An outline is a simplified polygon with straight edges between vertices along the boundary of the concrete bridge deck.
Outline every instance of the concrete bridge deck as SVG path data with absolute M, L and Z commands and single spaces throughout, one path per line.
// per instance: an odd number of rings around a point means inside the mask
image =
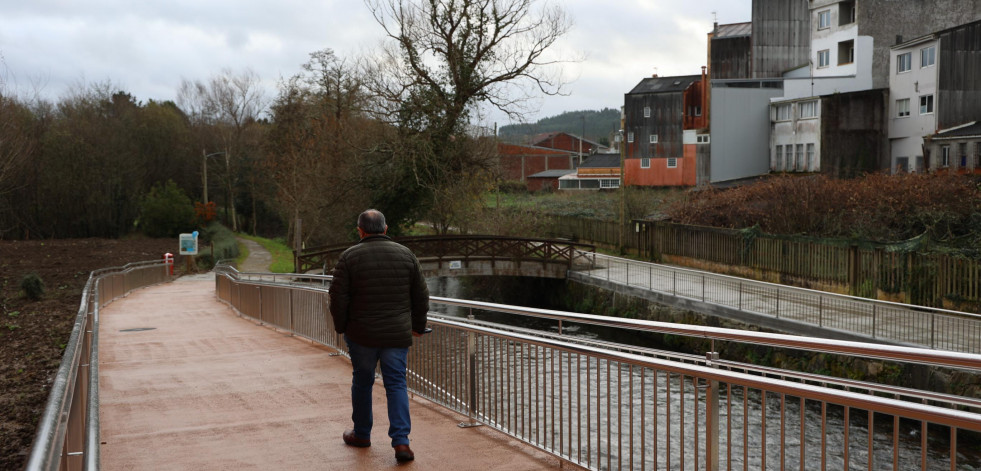
M 101 456 L 103 469 L 210 469 L 371 470 L 397 467 L 388 437 L 384 390 L 379 379 L 375 389 L 375 426 L 370 449 L 345 447 L 340 436 L 350 425 L 350 362 L 345 356 L 330 356 L 331 350 L 243 319 L 215 298 L 213 275 L 180 278 L 174 282 L 135 291 L 101 310 L 100 353 Z M 401 465 L 418 469 L 475 469 L 526 470 L 559 469 L 560 461 L 491 429 L 457 427 L 465 418 L 419 398 L 412 398 L 412 445 L 417 460 Z

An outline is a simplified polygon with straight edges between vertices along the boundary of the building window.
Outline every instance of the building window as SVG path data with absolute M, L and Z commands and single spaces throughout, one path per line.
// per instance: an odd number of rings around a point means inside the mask
M 804 144 L 796 144 L 797 161 L 797 171 L 806 171 L 806 166 L 804 150 Z
M 935 65 L 936 57 L 936 46 L 930 46 L 920 50 L 921 58 L 921 68 L 933 66 Z
M 909 157 L 897 157 L 896 164 L 896 173 L 909 173 Z
M 619 180 L 617 179 L 604 179 L 600 180 L 600 188 L 617 188 L 621 185 L 619 185 Z
M 633 143 L 634 141 L 634 133 L 632 132 L 628 132 L 627 141 L 629 143 Z
M 934 95 L 926 95 L 920 97 L 920 114 L 930 114 L 934 112 Z
M 706 134 L 702 135 L 697 135 L 696 138 L 696 143 L 699 144 L 706 144 L 710 143 L 710 135 Z
M 791 119 L 791 104 L 782 104 L 776 106 L 776 121 L 786 121 Z
M 650 118 L 651 116 L 651 109 L 648 105 L 648 107 L 644 107 L 644 117 L 646 118 Z
M 658 135 L 656 134 L 651 134 L 649 138 L 649 142 L 652 144 L 657 144 L 658 142 Z
M 838 44 L 838 65 L 841 65 L 854 63 L 854 40 L 849 40 L 847 41 L 843 41 Z
M 702 115 L 701 107 L 699 106 L 694 106 L 694 116 L 699 117 Z
M 976 170 L 981 169 L 981 141 L 977 141 L 975 144 L 975 148 L 974 167 Z
M 897 73 L 902 73 L 907 72 L 911 70 L 911 52 L 908 52 L 897 55 Z
M 785 158 L 784 163 L 784 171 L 793 171 L 794 161 L 794 156 L 793 152 L 794 146 L 790 144 L 786 146 Z
M 826 29 L 830 27 L 831 15 L 831 10 L 825 10 L 818 13 L 819 18 L 818 25 L 818 29 Z
M 813 118 L 817 116 L 817 101 L 809 101 L 805 102 L 801 102 L 799 105 L 799 114 L 800 118 Z
M 818 52 L 818 68 L 824 68 L 830 66 L 830 50 L 823 50 Z
M 782 166 L 783 166 L 783 145 L 776 145 L 775 150 L 775 155 L 773 167 L 774 170 L 779 171 L 783 170 Z
M 915 159 L 915 167 L 914 171 L 917 172 L 923 172 L 924 170 L 924 157 L 922 156 L 916 156 Z
M 906 117 L 910 116 L 910 98 L 905 98 L 907 99 L 902 99 L 896 100 L 897 117 Z
M 950 146 L 943 146 L 941 149 L 941 159 L 940 166 L 944 168 L 949 167 L 950 163 Z
M 855 0 L 850 1 L 844 1 L 839 4 L 839 26 L 850 24 L 856 22 L 856 13 Z
M 807 158 L 807 163 L 808 167 L 807 168 L 811 171 L 816 171 L 818 167 L 816 160 L 815 151 L 815 144 L 809 142 L 806 146 Z
M 960 163 L 960 167 L 965 168 L 967 167 L 967 143 L 960 143 L 959 145 Z
M 650 168 L 650 158 L 641 158 L 640 168 L 646 169 Z
M 668 158 L 667 161 L 667 168 L 676 168 L 677 166 L 677 158 Z

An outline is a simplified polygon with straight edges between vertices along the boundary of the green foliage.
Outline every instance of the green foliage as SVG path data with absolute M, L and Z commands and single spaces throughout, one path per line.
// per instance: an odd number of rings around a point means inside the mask
M 153 237 L 176 237 L 183 232 L 187 232 L 193 227 L 195 215 L 193 204 L 189 197 L 173 181 L 169 180 L 164 185 L 155 185 L 142 200 L 140 226 L 146 235 Z
M 199 237 L 203 240 L 210 242 L 214 253 L 213 258 L 210 253 L 198 256 L 198 263 L 208 266 L 213 266 L 217 261 L 226 260 L 235 260 L 239 255 L 240 249 L 234 233 L 223 225 L 217 222 L 213 222 L 204 228 L 203 228 Z
M 292 249 L 286 245 L 285 239 L 281 238 L 274 239 L 270 239 L 244 234 L 238 236 L 256 242 L 272 254 L 272 262 L 268 270 L 272 273 L 292 273 L 294 269 L 294 263 Z
M 41 300 L 45 293 L 45 286 L 43 280 L 35 273 L 31 273 L 24 276 L 21 282 L 21 288 L 24 292 L 26 297 L 31 300 L 36 301 Z
M 583 138 L 605 145 L 609 145 L 609 136 L 620 128 L 620 112 L 612 108 L 607 108 L 600 110 L 590 110 L 566 112 L 558 115 L 541 119 L 535 123 L 506 125 L 499 128 L 499 135 L 502 140 L 514 143 L 526 143 L 533 135 L 552 132 L 564 132 L 575 135 L 583 134 Z

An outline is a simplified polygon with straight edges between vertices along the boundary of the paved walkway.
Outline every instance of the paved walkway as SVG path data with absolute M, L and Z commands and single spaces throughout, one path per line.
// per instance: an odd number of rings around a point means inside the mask
M 238 236 L 237 241 L 245 246 L 249 252 L 248 257 L 242 262 L 242 266 L 238 267 L 239 272 L 268 272 L 272 261 L 272 257 L 270 252 L 256 242 Z
M 215 298 L 213 273 L 189 277 L 133 292 L 101 311 L 100 350 L 101 454 L 103 470 L 155 469 L 262 470 L 371 470 L 397 467 L 388 439 L 384 392 L 380 380 L 375 389 L 375 429 L 372 448 L 361 449 L 344 446 L 340 437 L 350 425 L 350 361 L 343 356 L 330 356 L 330 350 L 243 319 Z M 524 470 L 559 469 L 558 461 L 486 427 L 462 429 L 455 425 L 465 419 L 417 397 L 411 402 L 413 423 L 412 445 L 417 461 L 402 465 L 419 469 L 477 469 Z

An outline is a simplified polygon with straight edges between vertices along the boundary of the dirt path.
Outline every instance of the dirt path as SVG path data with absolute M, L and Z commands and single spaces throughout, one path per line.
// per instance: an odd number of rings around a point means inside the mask
M 246 246 L 249 252 L 248 256 L 237 269 L 241 272 L 268 272 L 269 268 L 272 263 L 272 258 L 271 253 L 256 242 L 242 238 L 237 238 L 238 242 Z

